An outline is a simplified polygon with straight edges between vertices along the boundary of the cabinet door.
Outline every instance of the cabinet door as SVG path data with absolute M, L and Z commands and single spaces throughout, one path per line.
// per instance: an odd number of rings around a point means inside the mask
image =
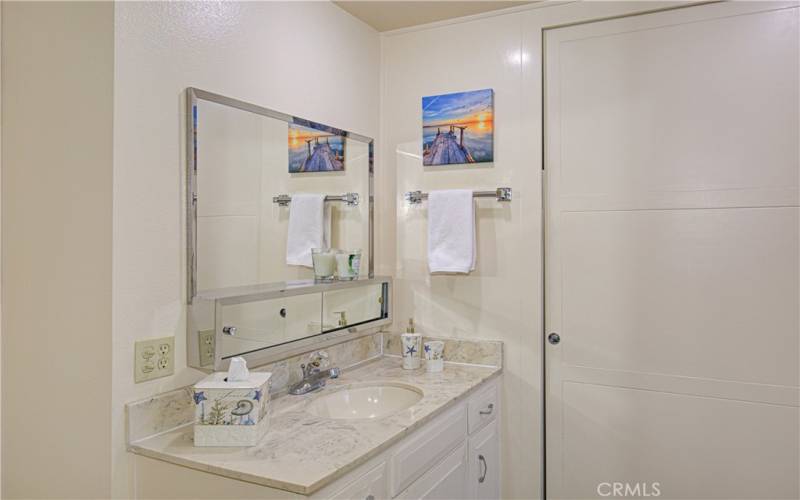
M 462 444 L 454 451 L 413 483 L 396 498 L 403 499 L 434 499 L 447 500 L 468 498 L 470 493 L 466 482 L 467 469 L 466 445 Z
M 469 469 L 468 480 L 473 499 L 500 499 L 500 461 L 499 444 L 498 423 L 496 419 L 469 439 Z
M 388 482 L 386 472 L 386 464 L 383 462 L 363 475 L 329 498 L 333 500 L 381 500 L 389 498 L 388 491 Z
M 446 412 L 402 442 L 398 447 L 391 461 L 392 479 L 391 494 L 395 495 L 407 489 L 416 480 L 435 468 L 456 447 L 464 444 L 467 433 L 466 405 L 460 404 L 454 408 Z

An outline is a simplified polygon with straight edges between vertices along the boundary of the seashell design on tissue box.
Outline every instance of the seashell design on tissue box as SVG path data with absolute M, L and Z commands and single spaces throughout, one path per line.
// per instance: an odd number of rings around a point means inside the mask
M 222 372 L 213 373 L 196 384 L 193 389 L 195 408 L 194 441 L 195 446 L 254 446 L 266 432 L 269 418 L 269 395 L 271 372 L 259 372 L 249 373 L 243 359 L 234 357 L 231 361 L 231 368 L 228 373 Z

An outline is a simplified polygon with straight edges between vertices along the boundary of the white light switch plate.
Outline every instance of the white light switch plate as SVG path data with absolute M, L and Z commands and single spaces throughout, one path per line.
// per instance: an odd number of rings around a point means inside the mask
M 138 383 L 174 374 L 174 337 L 162 337 L 164 338 L 149 339 L 140 341 L 136 341 L 135 346 L 134 375 L 135 383 Z

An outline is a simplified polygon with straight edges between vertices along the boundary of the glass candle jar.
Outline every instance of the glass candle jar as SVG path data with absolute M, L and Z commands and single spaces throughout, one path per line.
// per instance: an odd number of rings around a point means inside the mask
M 353 280 L 358 278 L 360 269 L 361 251 L 360 249 L 358 250 L 344 250 L 337 253 L 336 258 L 337 275 L 339 280 Z
M 312 258 L 315 280 L 320 281 L 330 281 L 334 279 L 336 268 L 336 259 L 334 251 L 328 248 L 322 249 L 312 249 Z

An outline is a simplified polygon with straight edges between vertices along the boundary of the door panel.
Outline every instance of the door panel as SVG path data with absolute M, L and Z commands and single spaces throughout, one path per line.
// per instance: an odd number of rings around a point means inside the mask
M 564 498 L 592 498 L 598 496 L 597 489 L 603 481 L 645 485 L 652 491 L 657 482 L 662 498 L 706 498 L 729 499 L 796 498 L 797 470 L 797 440 L 786 430 L 797 427 L 798 415 L 795 407 L 669 393 L 571 382 L 563 385 L 564 421 L 563 425 L 564 467 Z
M 545 333 L 559 332 L 561 343 L 546 345 L 546 491 L 548 498 L 605 498 L 615 481 L 654 497 L 655 482 L 662 498 L 797 498 L 800 472 L 798 391 L 800 339 L 798 268 L 800 213 L 798 209 L 800 32 L 798 3 L 735 2 L 705 5 L 549 30 L 545 34 Z
M 562 362 L 577 366 L 782 385 L 798 383 L 798 313 L 798 238 L 784 238 L 796 231 L 800 221 L 797 208 L 761 208 L 755 209 L 659 210 L 604 212 L 566 212 L 561 216 L 562 249 Z M 769 342 L 755 341 L 759 333 L 768 332 Z M 751 362 L 755 360 L 769 360 L 768 364 Z
M 794 8 L 734 15 L 741 6 L 726 7 L 699 7 L 549 31 L 546 36 L 547 49 L 559 59 L 557 68 L 548 56 L 547 73 L 558 78 L 558 87 L 547 89 L 558 100 L 560 133 L 559 162 L 560 191 L 566 209 L 606 209 L 797 205 L 798 196 L 797 142 L 798 130 L 798 81 L 797 62 L 800 55 L 797 39 L 797 14 Z

